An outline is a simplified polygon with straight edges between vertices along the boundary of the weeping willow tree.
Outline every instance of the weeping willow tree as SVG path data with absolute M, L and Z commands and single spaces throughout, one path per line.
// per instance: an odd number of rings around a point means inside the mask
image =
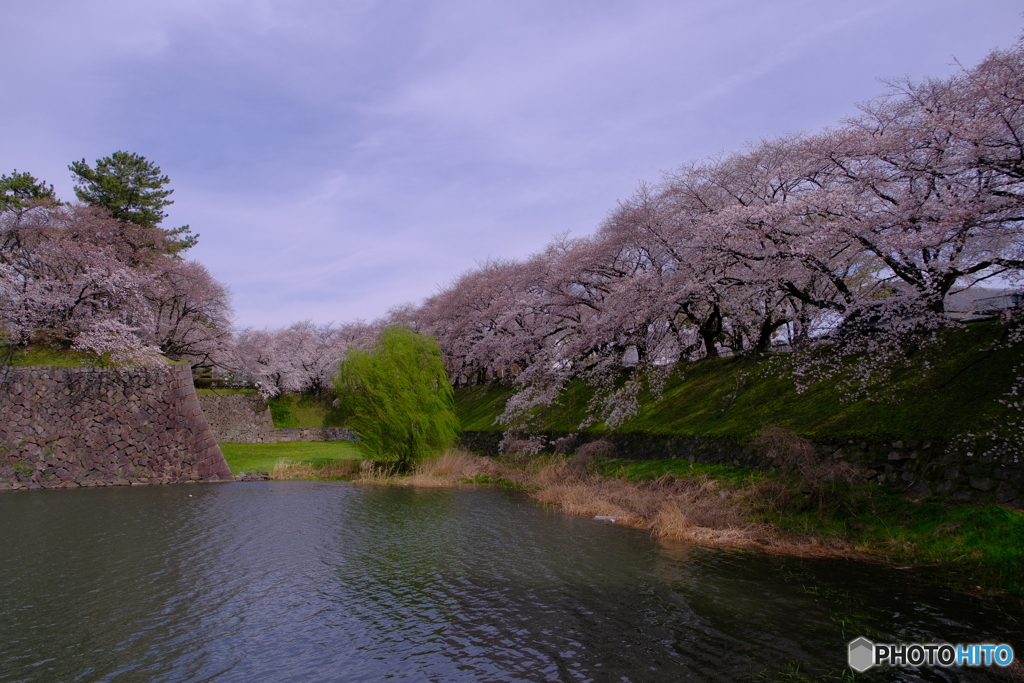
M 342 412 L 347 418 L 347 424 L 359 434 L 363 452 L 377 459 L 396 460 L 400 469 L 406 469 L 413 462 L 451 447 L 459 440 L 460 428 L 454 405 L 454 394 L 442 361 L 441 352 L 435 339 L 399 326 L 390 326 L 382 331 L 375 346 L 369 350 L 351 346 L 334 379 L 334 384 Z

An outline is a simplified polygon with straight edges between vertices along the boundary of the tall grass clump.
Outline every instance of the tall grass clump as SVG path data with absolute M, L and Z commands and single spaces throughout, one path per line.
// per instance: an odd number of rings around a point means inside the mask
M 459 441 L 460 427 L 454 404 L 454 394 L 442 361 L 441 352 L 434 338 L 416 333 L 402 326 L 391 326 L 382 330 L 375 345 L 368 350 L 350 346 L 346 358 L 341 362 L 334 382 L 342 413 L 348 426 L 356 431 L 360 439 L 360 451 L 380 461 L 395 461 L 398 469 L 404 471 L 420 459 L 445 451 Z

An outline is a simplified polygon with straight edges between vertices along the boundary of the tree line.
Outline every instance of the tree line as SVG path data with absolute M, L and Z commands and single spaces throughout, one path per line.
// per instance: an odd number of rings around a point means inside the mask
M 396 317 L 438 338 L 455 382 L 513 375 L 522 389 L 510 402 L 505 418 L 511 420 L 552 399 L 569 379 L 580 378 L 601 389 L 593 414 L 614 424 L 634 411 L 641 377 L 654 377 L 679 361 L 729 354 L 754 357 L 781 343 L 791 350 L 797 381 L 809 382 L 852 372 L 854 390 L 865 387 L 907 357 L 907 350 L 924 348 L 955 322 L 944 313 L 949 295 L 990 281 L 1006 286 L 1018 283 L 1024 263 L 1024 81 L 1024 42 L 990 54 L 979 65 L 943 79 L 893 81 L 887 95 L 861 106 L 861 114 L 825 131 L 758 142 L 741 151 L 682 166 L 654 183 L 646 183 L 614 209 L 592 237 L 555 239 L 544 251 L 522 261 L 492 260 L 467 273 L 419 307 L 396 312 Z
M 418 304 L 398 307 L 378 321 L 337 326 L 300 322 L 282 330 L 231 330 L 227 291 L 199 265 L 180 256 L 196 239 L 186 228 L 159 229 L 167 199 L 166 178 L 152 165 L 132 182 L 146 190 L 132 200 L 109 177 L 134 155 L 71 165 L 80 182 L 75 205 L 57 204 L 49 187 L 18 175 L 6 177 L 0 214 L 0 278 L 3 324 L 16 341 L 45 329 L 81 347 L 152 349 L 210 366 L 226 379 L 251 383 L 266 393 L 327 390 L 348 347 L 370 348 L 383 328 L 398 324 L 437 338 L 453 385 L 505 379 L 519 387 L 504 416 L 511 422 L 557 396 L 568 380 L 583 380 L 597 388 L 591 416 L 615 425 L 634 411 L 641 386 L 655 386 L 678 362 L 722 355 L 757 356 L 781 347 L 789 349 L 797 382 L 821 381 L 842 372 L 856 393 L 958 324 L 944 312 L 950 296 L 980 284 L 1016 285 L 1024 268 L 1024 42 L 944 79 L 893 81 L 887 94 L 861 106 L 860 114 L 818 133 L 759 141 L 738 152 L 683 165 L 619 203 L 590 237 L 557 236 L 543 251 L 521 260 L 489 259 Z

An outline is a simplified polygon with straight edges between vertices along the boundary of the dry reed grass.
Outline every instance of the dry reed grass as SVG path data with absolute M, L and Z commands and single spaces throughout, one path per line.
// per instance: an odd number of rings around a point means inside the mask
M 600 439 L 595 441 L 589 442 L 579 447 L 576 451 L 576 457 L 582 457 L 591 459 L 596 458 L 611 458 L 615 457 L 616 451 L 615 445 L 610 441 L 605 439 Z
M 360 463 L 358 472 L 353 475 L 353 479 L 362 483 L 375 484 L 393 484 L 398 477 L 396 466 L 376 463 L 372 460 L 364 460 Z
M 505 469 L 493 459 L 475 455 L 459 450 L 449 450 L 440 456 L 417 464 L 408 482 L 411 486 L 426 487 L 450 486 L 456 483 L 481 477 L 501 476 Z
M 567 468 L 561 463 L 553 463 L 539 473 L 536 479 L 540 486 L 532 495 L 541 503 L 556 506 L 568 514 L 612 517 L 618 523 L 647 530 L 659 539 L 717 545 L 769 547 L 779 545 L 784 537 L 767 525 L 744 521 L 742 497 L 718 489 L 718 483 L 705 477 L 681 479 L 667 477 L 647 482 L 629 482 L 621 479 L 592 476 L 573 478 L 564 476 Z
M 790 430 L 776 426 L 768 426 L 750 442 L 752 450 L 773 463 L 774 467 L 781 472 L 794 473 L 799 477 L 800 488 L 817 500 L 819 518 L 823 518 L 829 496 L 827 482 L 855 483 L 864 479 L 863 471 L 841 459 L 825 457 L 813 443 Z M 761 482 L 750 489 L 751 501 L 756 501 L 760 509 L 775 513 L 782 512 L 793 498 L 794 490 L 775 482 Z
M 857 469 L 845 461 L 823 457 L 814 444 L 791 430 L 770 424 L 750 442 L 749 447 L 755 452 L 768 459 L 779 471 L 797 473 L 807 483 L 842 481 L 850 483 L 861 479 L 861 473 Z
M 646 530 L 659 539 L 708 545 L 761 548 L 770 552 L 808 556 L 863 557 L 843 541 L 828 541 L 786 533 L 771 525 L 749 521 L 751 511 L 784 506 L 788 494 L 784 486 L 767 480 L 740 490 L 723 489 L 720 483 L 706 476 L 684 478 L 668 475 L 653 481 L 634 482 L 597 475 L 593 456 L 513 456 L 500 460 L 475 455 L 459 450 L 451 450 L 435 458 L 416 464 L 411 473 L 401 474 L 392 467 L 371 462 L 341 461 L 332 469 L 298 465 L 277 465 L 272 474 L 273 479 L 296 479 L 320 476 L 346 476 L 359 483 L 430 487 L 446 487 L 466 484 L 484 478 L 519 484 L 537 501 L 573 515 L 611 517 L 618 523 Z
M 363 461 L 358 472 L 353 476 L 353 480 L 360 483 L 397 485 L 421 487 L 445 487 L 465 484 L 469 480 L 486 476 L 502 476 L 506 473 L 505 468 L 492 459 L 452 449 L 439 456 L 416 464 L 410 473 L 401 473 L 393 466 L 375 463 L 369 460 Z
M 1024 663 L 1021 659 L 1015 658 L 1013 662 L 1004 670 L 1007 675 L 1007 680 L 1011 681 L 1014 683 L 1024 683 Z
M 821 557 L 863 557 L 844 541 L 799 536 L 785 532 L 769 524 L 749 521 L 749 513 L 761 505 L 757 487 L 732 491 L 721 488 L 720 483 L 706 476 L 688 478 L 666 476 L 653 481 L 631 482 L 616 478 L 604 478 L 592 473 L 581 473 L 573 468 L 570 461 L 558 457 L 533 461 L 527 468 L 533 497 L 543 504 L 555 506 L 570 515 L 611 517 L 618 523 L 647 530 L 656 538 L 707 545 L 759 548 L 776 553 Z
M 339 460 L 318 468 L 308 463 L 284 462 L 278 462 L 270 473 L 271 480 L 290 480 L 320 478 L 339 478 L 352 476 L 359 470 L 359 463 L 354 460 Z

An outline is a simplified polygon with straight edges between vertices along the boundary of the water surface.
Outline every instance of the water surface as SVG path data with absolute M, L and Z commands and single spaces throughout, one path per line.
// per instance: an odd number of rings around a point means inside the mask
M 655 542 L 643 532 L 541 509 L 520 494 L 496 489 L 408 489 L 311 482 L 267 482 L 22 492 L 0 495 L 0 681 L 731 681 L 799 663 L 802 671 L 839 672 L 845 665 L 844 643 L 866 631 L 905 640 L 941 639 L 953 642 L 1009 642 L 1024 655 L 1020 614 L 964 596 L 946 594 L 921 583 L 914 573 L 849 562 L 803 560 Z M 980 671 L 906 670 L 896 680 L 986 680 Z

